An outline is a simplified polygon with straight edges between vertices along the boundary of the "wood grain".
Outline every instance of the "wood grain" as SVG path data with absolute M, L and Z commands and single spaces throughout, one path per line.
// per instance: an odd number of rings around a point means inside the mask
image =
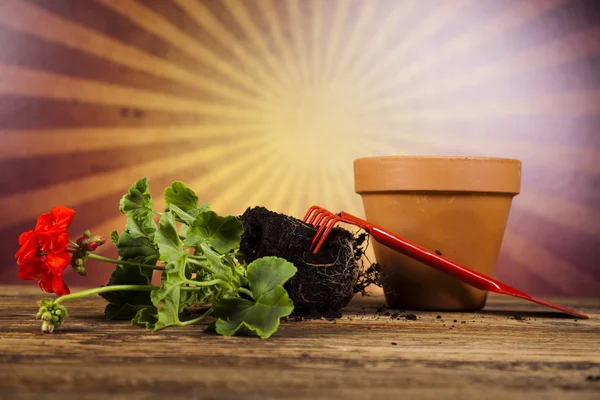
M 455 313 L 415 312 L 417 320 L 405 319 L 406 311 L 376 310 L 384 304 L 381 295 L 355 299 L 338 320 L 284 321 L 276 334 L 266 341 L 252 336 L 221 337 L 204 333 L 199 326 L 163 330 L 156 333 L 147 333 L 124 322 L 105 322 L 102 317 L 103 299 L 93 298 L 67 303 L 71 316 L 59 331 L 51 335 L 40 334 L 39 321 L 34 320 L 36 302 L 42 295 L 36 287 L 2 286 L 0 317 L 0 392 L 3 399 L 55 398 L 66 399 L 142 399 L 175 398 L 198 399 L 259 398 L 401 398 L 502 398 L 598 398 L 600 391 L 600 300 L 556 300 L 591 315 L 590 320 L 575 320 L 530 304 L 502 296 L 491 296 L 486 310 L 474 313 Z
M 225 0 L 0 0 L 0 172 L 0 242 L 0 266 L 14 265 L 17 236 L 33 224 L 37 216 L 60 204 L 78 210 L 72 234 L 89 227 L 103 234 L 122 227 L 117 200 L 137 178 L 149 177 L 155 198 L 174 180 L 184 181 L 221 214 L 241 214 L 247 207 L 259 205 L 300 218 L 312 204 L 364 217 L 360 196 L 353 191 L 352 162 L 357 157 L 407 154 L 511 157 L 523 160 L 522 192 L 514 201 L 497 270 L 497 277 L 536 295 L 595 297 L 600 293 L 600 270 L 596 267 L 600 254 L 600 192 L 598 188 L 600 141 L 600 2 L 596 0 L 454 0 L 450 1 L 382 0 L 249 1 Z M 80 281 L 74 273 L 65 277 L 69 285 L 105 283 L 102 273 Z M 0 282 L 17 283 L 14 268 L 0 269 Z M 269 157 L 257 154 L 268 149 Z

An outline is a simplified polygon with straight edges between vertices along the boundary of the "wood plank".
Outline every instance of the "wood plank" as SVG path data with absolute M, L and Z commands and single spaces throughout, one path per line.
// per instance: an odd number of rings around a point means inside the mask
M 107 322 L 103 320 L 104 301 L 98 297 L 66 303 L 71 316 L 53 335 L 41 334 L 39 322 L 33 316 L 37 310 L 36 300 L 44 295 L 34 286 L 0 286 L 0 391 L 2 399 L 23 398 L 97 399 L 109 397 L 119 399 L 185 398 L 189 399 L 240 398 L 400 398 L 431 398 L 440 396 L 462 398 L 598 398 L 600 389 L 600 299 L 553 299 L 590 315 L 590 320 L 576 320 L 516 299 L 491 295 L 485 311 L 470 313 L 448 312 L 413 312 L 418 318 L 413 321 L 403 317 L 411 312 L 377 309 L 385 304 L 380 292 L 365 298 L 357 297 L 338 320 L 284 321 L 276 334 L 267 341 L 251 336 L 222 337 L 204 333 L 200 326 L 167 329 L 152 334 L 131 326 L 126 322 Z

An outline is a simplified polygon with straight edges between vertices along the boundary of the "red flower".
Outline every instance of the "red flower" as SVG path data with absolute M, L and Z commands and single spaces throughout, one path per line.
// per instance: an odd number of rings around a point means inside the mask
M 18 242 L 21 247 L 15 254 L 19 268 L 18 275 L 19 279 L 31 280 L 37 278 L 41 289 L 50 293 L 55 293 L 60 296 L 70 293 L 69 289 L 62 279 L 64 271 L 70 263 L 70 256 L 67 251 L 68 237 L 66 229 L 71 223 L 75 211 L 67 208 L 59 206 L 52 209 L 51 213 L 39 215 L 35 229 L 27 231 L 20 235 Z
M 38 236 L 40 241 L 44 246 L 51 242 L 49 245 L 58 249 L 66 248 L 68 241 L 68 235 L 66 231 L 67 227 L 71 224 L 75 211 L 71 209 L 61 206 L 54 206 L 50 213 L 41 214 L 38 218 L 36 223 L 35 232 Z

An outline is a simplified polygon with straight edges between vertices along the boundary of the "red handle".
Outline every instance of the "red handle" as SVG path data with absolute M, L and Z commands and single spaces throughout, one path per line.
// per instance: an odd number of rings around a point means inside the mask
M 411 242 L 396 235 L 391 232 L 384 229 L 345 212 L 341 212 L 340 216 L 344 222 L 348 222 L 359 226 L 368 232 L 375 240 L 384 245 L 453 277 L 481 290 L 485 290 L 497 293 L 510 295 L 534 302 L 563 312 L 581 318 L 586 319 L 590 317 L 559 305 L 553 304 L 543 300 L 537 299 L 509 286 L 443 257 L 428 249 Z
M 401 238 L 386 230 L 372 225 L 368 230 L 372 237 L 382 244 L 423 263 L 440 271 L 448 274 L 478 289 L 496 292 L 504 292 L 502 284 L 488 277 L 470 269 L 447 259 L 425 248 Z

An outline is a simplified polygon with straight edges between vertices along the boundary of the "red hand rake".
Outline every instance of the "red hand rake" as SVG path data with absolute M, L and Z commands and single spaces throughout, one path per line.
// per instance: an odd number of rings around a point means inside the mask
M 305 215 L 304 221 L 317 229 L 316 233 L 311 244 L 311 248 L 316 255 L 335 225 L 340 222 L 357 226 L 364 230 L 378 242 L 405 255 L 447 274 L 478 289 L 517 297 L 552 308 L 579 318 L 586 319 L 590 317 L 562 306 L 553 304 L 530 296 L 520 291 L 441 256 L 425 248 L 400 237 L 380 227 L 345 212 L 334 214 L 318 206 L 311 206 Z

